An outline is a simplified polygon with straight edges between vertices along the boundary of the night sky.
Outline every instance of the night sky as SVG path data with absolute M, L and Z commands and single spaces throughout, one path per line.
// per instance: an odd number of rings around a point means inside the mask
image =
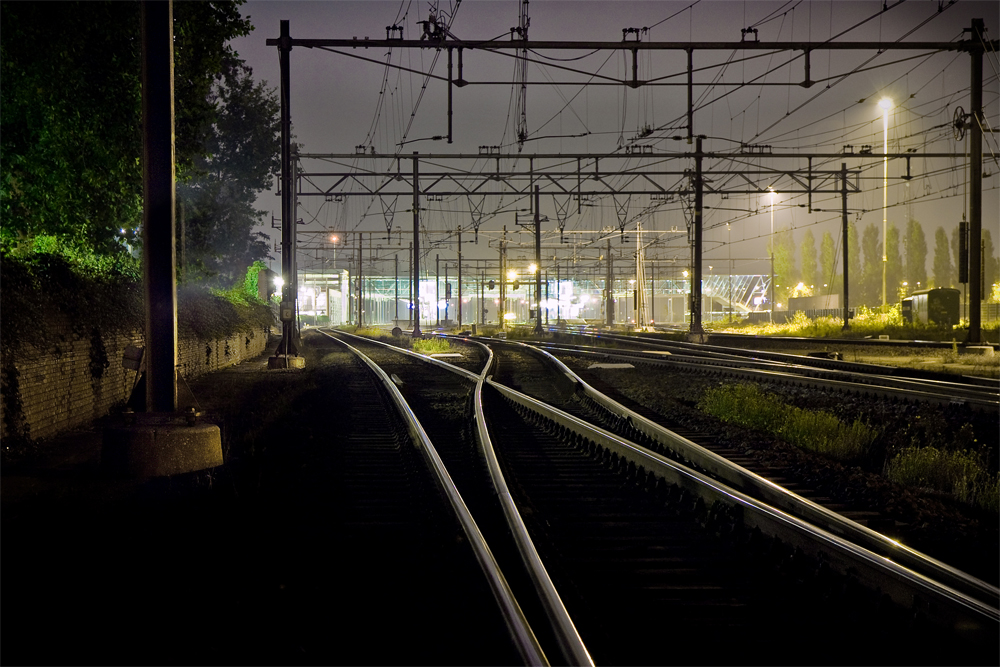
M 956 141 L 951 124 L 957 106 L 969 111 L 969 56 L 959 52 L 818 50 L 812 54 L 810 89 L 795 85 L 803 79 L 802 53 L 697 51 L 695 134 L 706 134 L 705 151 L 729 151 L 743 143 L 772 145 L 774 151 L 839 152 L 845 144 L 882 150 L 882 97 L 891 98 L 889 151 L 965 152 L 968 141 Z M 471 85 L 454 91 L 454 142 L 419 140 L 446 133 L 446 84 L 430 79 L 418 104 L 425 77 L 319 50 L 296 48 L 291 53 L 291 100 L 293 132 L 305 153 L 352 153 L 359 144 L 373 147 L 381 154 L 422 152 L 475 153 L 479 145 L 501 145 L 515 155 L 516 112 L 513 85 Z M 646 28 L 642 41 L 740 41 L 743 28 L 754 28 L 759 41 L 956 41 L 976 18 L 984 19 L 989 39 L 999 35 L 997 2 L 909 1 L 881 13 L 883 1 L 697 2 L 592 2 L 536 0 L 530 4 L 530 40 L 622 40 L 622 28 Z M 654 131 L 640 142 L 662 152 L 690 150 L 670 137 L 685 136 L 686 90 L 680 86 L 583 86 L 581 82 L 631 77 L 631 58 L 616 53 L 580 51 L 538 52 L 573 72 L 530 63 L 527 80 L 558 83 L 527 87 L 527 141 L 523 152 L 611 153 L 628 144 L 647 126 Z M 431 3 L 404 2 L 249 2 L 241 8 L 256 30 L 233 45 L 260 78 L 276 88 L 279 83 L 278 51 L 264 42 L 279 35 L 279 20 L 288 19 L 292 38 L 385 38 L 387 25 L 403 25 L 405 38 L 418 40 Z M 902 161 L 890 161 L 889 221 L 903 232 L 909 215 L 923 223 L 931 266 L 935 228 L 942 225 L 950 235 L 967 208 L 965 167 L 959 159 L 913 159 L 911 182 L 891 178 L 906 169 Z M 705 265 L 734 257 L 734 273 L 767 273 L 766 240 L 771 225 L 768 196 L 706 197 Z M 467 0 L 435 3 L 458 39 L 509 39 L 510 27 L 518 25 L 518 1 Z M 308 223 L 299 230 L 385 231 L 382 201 L 356 197 L 340 204 L 304 197 L 298 215 Z M 774 211 L 775 229 L 791 226 L 797 244 L 810 228 L 818 243 L 825 231 L 840 240 L 840 196 L 814 196 L 813 206 L 827 211 L 808 213 L 805 196 L 778 196 Z M 984 134 L 983 226 L 1000 246 L 998 135 Z M 882 222 L 881 160 L 851 163 L 864 168 L 863 194 L 850 196 L 851 218 L 860 228 Z M 617 244 L 618 222 L 614 201 L 606 197 L 566 221 L 573 238 L 605 244 L 602 229 L 613 228 Z M 504 225 L 515 230 L 513 209 L 528 203 L 491 198 L 478 246 L 463 245 L 463 257 L 496 257 L 490 244 Z M 465 56 L 466 80 L 514 82 L 515 59 L 478 50 Z M 685 80 L 684 52 L 641 53 L 639 79 Z M 468 202 L 458 199 L 431 204 L 423 220 L 430 231 L 470 225 Z M 989 128 L 1000 125 L 997 53 L 984 56 L 984 109 Z M 394 50 L 391 63 L 445 77 L 445 54 L 434 63 L 434 50 Z M 640 218 L 644 231 L 685 230 L 684 212 L 676 204 Z M 410 230 L 409 202 L 400 200 L 393 225 Z M 280 215 L 280 198 L 267 192 L 257 201 L 261 209 Z M 648 202 L 633 202 L 626 231 L 635 229 L 635 216 Z M 371 48 L 359 54 L 385 63 L 388 51 Z M 687 258 L 685 250 L 662 249 L 659 256 Z M 542 210 L 555 220 L 551 198 L 542 200 Z M 683 245 L 683 235 L 673 234 L 673 246 Z M 706 169 L 727 163 L 706 160 Z M 529 233 L 514 241 L 530 245 Z M 839 168 L 839 158 L 825 168 Z

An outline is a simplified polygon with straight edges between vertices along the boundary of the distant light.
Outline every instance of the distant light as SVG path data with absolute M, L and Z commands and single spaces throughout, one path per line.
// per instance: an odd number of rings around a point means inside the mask
M 284 282 L 283 278 L 280 276 L 274 276 L 276 277 L 272 280 L 275 286 L 278 290 L 282 289 Z
M 888 110 L 892 108 L 892 100 L 888 98 L 884 98 L 879 102 L 879 106 L 884 110 Z
M 532 263 L 533 264 L 530 264 L 528 268 L 530 273 L 534 274 L 533 273 L 537 272 L 538 268 L 536 264 Z
M 333 243 L 337 243 L 339 239 L 336 235 L 332 235 L 329 240 Z
M 518 274 L 516 270 L 509 270 L 507 273 L 507 278 L 510 280 L 514 280 L 516 279 Z
M 516 319 L 516 315 L 512 312 L 509 312 L 505 313 L 504 318 L 506 320 L 512 320 Z
M 123 227 L 121 230 L 120 228 L 120 232 L 122 235 L 126 234 L 126 231 Z
M 688 277 L 689 276 L 689 272 L 686 270 L 685 269 L 682 273 L 682 274 L 684 277 Z

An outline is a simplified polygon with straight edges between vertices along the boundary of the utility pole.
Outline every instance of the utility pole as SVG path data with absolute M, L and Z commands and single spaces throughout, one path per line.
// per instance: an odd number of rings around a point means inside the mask
M 357 310 L 358 317 L 357 320 L 359 329 L 363 328 L 364 324 L 363 317 L 363 294 L 362 290 L 363 282 L 363 233 L 358 232 L 358 274 L 357 301 L 358 305 Z
M 413 259 L 414 255 L 413 250 L 413 244 L 412 241 L 409 245 L 408 254 L 410 261 L 409 274 L 410 278 L 409 283 L 408 318 L 408 327 L 412 329 L 414 321 L 413 318 L 414 296 L 414 283 L 413 278 L 414 274 L 413 269 Z
M 457 255 L 458 267 L 458 275 L 457 279 L 458 285 L 458 304 L 457 311 L 458 327 L 461 328 L 463 319 L 462 304 L 462 265 L 461 242 L 461 226 L 459 226 L 457 231 L 458 247 Z
M 295 220 L 291 147 L 290 92 L 289 60 L 292 47 L 288 20 L 280 20 L 280 37 L 278 41 L 280 76 L 281 189 L 282 227 L 282 298 L 279 312 L 282 325 L 282 339 L 275 352 L 273 363 L 269 361 L 269 367 L 286 369 L 289 356 L 297 356 L 297 349 L 294 342 L 295 332 L 294 318 L 295 312 L 294 247 Z
M 691 320 L 689 332 L 693 335 L 703 334 L 701 311 L 702 307 L 701 301 L 702 297 L 701 279 L 702 273 L 702 239 L 703 203 L 702 144 L 703 136 L 699 134 L 696 138 L 695 170 L 693 175 L 694 183 L 694 204 L 693 227 L 694 236 L 693 249 L 693 272 L 691 283 Z
M 441 324 L 440 319 L 440 296 L 439 292 L 440 280 L 440 259 L 439 254 L 436 254 L 435 283 L 436 326 L 440 327 Z
M 541 223 L 539 210 L 540 206 L 539 197 L 539 186 L 536 185 L 534 191 L 535 261 L 535 297 L 536 323 L 534 328 L 534 332 L 540 334 L 542 331 L 542 317 L 540 305 L 541 297 L 541 278 L 542 274 L 541 259 Z
M 507 234 L 506 225 L 503 228 L 503 235 L 499 251 L 500 256 L 499 263 L 500 274 L 498 283 L 500 288 L 498 311 L 498 324 L 502 330 L 506 324 L 506 232 Z
M 848 233 L 848 212 L 847 167 L 846 163 L 842 163 L 841 172 L 842 186 L 841 190 L 842 196 L 842 233 L 843 255 L 843 266 L 844 322 L 842 330 L 846 331 L 850 329 L 849 320 L 849 266 Z
M 982 100 L 982 64 L 984 36 L 984 23 L 982 19 L 973 19 L 971 33 L 972 47 L 970 51 L 971 63 L 970 126 L 969 130 L 970 172 L 969 225 L 970 242 L 969 247 L 969 280 L 968 291 L 970 304 L 968 312 L 969 324 L 969 343 L 981 343 L 981 302 L 983 298 L 982 261 L 982 130 L 983 117 Z
M 606 287 L 606 323 L 609 328 L 613 326 L 614 322 L 614 309 L 613 286 L 613 258 L 611 252 L 610 238 L 607 241 L 607 250 Z
M 415 150 L 413 154 L 413 238 L 412 246 L 413 250 L 411 255 L 412 259 L 411 298 L 413 317 L 413 323 L 412 338 L 421 338 L 419 307 L 419 197 L 419 165 L 418 154 Z M 412 293 L 414 289 L 413 285 L 416 285 L 416 299 L 413 299 Z

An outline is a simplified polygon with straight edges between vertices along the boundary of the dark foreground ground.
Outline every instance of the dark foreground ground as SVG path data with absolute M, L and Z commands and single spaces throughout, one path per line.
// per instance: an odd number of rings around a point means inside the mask
M 362 426 L 352 420 L 351 396 L 336 391 L 339 370 L 348 358 L 313 332 L 305 332 L 305 370 L 267 371 L 266 355 L 200 379 L 191 388 L 207 420 L 221 425 L 226 464 L 215 471 L 147 481 L 112 478 L 100 470 L 101 424 L 41 444 L 36 456 L 4 465 L 0 482 L 0 530 L 2 534 L 2 590 L 0 620 L 0 662 L 6 664 L 480 664 L 510 660 L 484 654 L 463 637 L 447 636 L 437 619 L 456 612 L 430 603 L 443 595 L 417 555 L 392 541 L 360 545 L 343 539 L 337 528 L 344 522 L 333 493 L 346 474 L 337 460 L 337 443 Z M 937 524 L 961 528 L 944 513 L 924 511 L 919 523 Z M 989 526 L 986 542 L 971 551 L 996 554 L 996 526 Z M 686 396 L 643 396 L 634 396 L 649 406 L 667 398 L 673 404 L 689 402 Z M 964 529 L 940 534 L 967 543 Z M 410 586 L 409 603 L 397 593 Z M 694 428 L 710 430 L 711 424 L 691 423 Z
M 337 458 L 337 441 L 361 426 L 351 422 L 351 397 L 340 394 L 335 401 L 313 389 L 334 386 L 347 357 L 331 347 L 307 343 L 303 348 L 306 370 L 266 371 L 266 355 L 204 378 L 191 386 L 208 419 L 222 425 L 225 465 L 211 472 L 140 482 L 107 477 L 100 468 L 101 426 L 44 443 L 36 458 L 4 466 L 2 480 L 2 664 L 468 664 L 509 663 L 509 656 L 488 656 L 446 626 L 464 613 L 453 600 L 461 593 L 443 594 L 433 560 L 394 536 L 363 543 L 342 538 L 345 519 L 335 496 L 345 473 Z

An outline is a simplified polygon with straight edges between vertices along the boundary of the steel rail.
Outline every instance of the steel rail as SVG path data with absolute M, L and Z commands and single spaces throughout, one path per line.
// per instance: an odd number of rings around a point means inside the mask
M 351 345 L 327 332 L 319 331 L 345 347 L 369 368 L 383 385 L 406 423 L 413 442 L 422 453 L 435 476 L 435 480 L 447 498 L 490 586 L 515 645 L 527 665 L 546 665 L 550 664 L 507 583 L 486 542 L 436 450 L 417 418 L 396 386 L 384 371 L 368 357 Z
M 890 558 L 909 568 L 935 578 L 948 586 L 995 607 L 1000 607 L 1000 589 L 968 574 L 919 552 L 780 486 L 671 431 L 628 408 L 595 389 L 558 359 L 545 350 L 514 341 L 497 341 L 507 345 L 518 345 L 530 352 L 541 355 L 572 381 L 588 397 L 670 451 L 680 459 L 729 485 L 816 525 L 829 532 L 851 540 L 860 546 Z
M 534 585 L 547 617 L 555 632 L 556 640 L 567 664 L 591 666 L 595 663 L 581 638 L 532 541 L 522 517 L 514 502 L 502 473 L 487 429 L 482 406 L 482 390 L 483 384 L 494 362 L 493 352 L 486 344 L 470 339 L 462 339 L 467 343 L 482 347 L 487 353 L 487 361 L 479 375 L 447 362 L 420 354 L 377 340 L 364 338 L 366 342 L 378 345 L 449 371 L 475 383 L 474 404 L 477 440 L 484 456 L 497 498 L 500 503 L 523 563 Z M 337 334 L 356 338 L 363 338 L 345 332 Z
M 665 350 L 683 350 L 684 354 L 671 354 L 669 360 L 655 356 L 657 351 L 598 348 L 583 348 L 581 352 L 599 353 L 611 357 L 632 359 L 651 364 L 666 364 L 717 365 L 731 367 L 733 373 L 778 372 L 782 371 L 802 378 L 803 383 L 863 392 L 893 398 L 920 400 L 941 405 L 967 403 L 976 409 L 993 410 L 1000 408 L 1000 392 L 989 386 L 891 374 L 896 368 L 786 354 L 744 350 L 739 355 L 735 349 L 706 350 L 703 346 L 690 347 L 670 341 L 659 341 L 630 337 L 612 338 L 601 336 L 605 340 L 625 342 Z M 536 343 L 551 349 L 560 349 L 558 343 Z M 573 353 L 575 345 L 567 344 L 562 349 Z M 887 371 L 874 374 L 870 370 Z M 755 372 L 748 367 L 763 369 Z
M 690 468 L 651 451 L 515 390 L 488 379 L 487 383 L 513 403 L 540 416 L 612 453 L 669 484 L 694 493 L 709 507 L 718 502 L 727 507 L 744 527 L 778 539 L 810 556 L 820 558 L 834 571 L 847 576 L 856 576 L 859 583 L 886 596 L 902 607 L 924 615 L 932 622 L 986 642 L 994 639 L 1000 624 L 1000 610 L 808 522 L 764 503 Z
M 825 389 L 833 389 L 851 393 L 859 393 L 897 400 L 921 401 L 938 405 L 966 404 L 975 409 L 996 411 L 1000 406 L 1000 398 L 984 392 L 978 388 L 960 385 L 952 386 L 929 385 L 913 380 L 836 371 L 820 371 L 813 367 L 766 360 L 671 354 L 667 356 L 654 352 L 634 350 L 582 349 L 575 346 L 561 346 L 557 344 L 536 343 L 532 346 L 572 354 L 600 356 L 649 365 L 670 366 L 703 370 L 707 367 L 725 367 L 729 373 L 751 379 L 784 383 L 795 383 Z M 834 373 L 849 376 L 845 380 L 829 376 Z

